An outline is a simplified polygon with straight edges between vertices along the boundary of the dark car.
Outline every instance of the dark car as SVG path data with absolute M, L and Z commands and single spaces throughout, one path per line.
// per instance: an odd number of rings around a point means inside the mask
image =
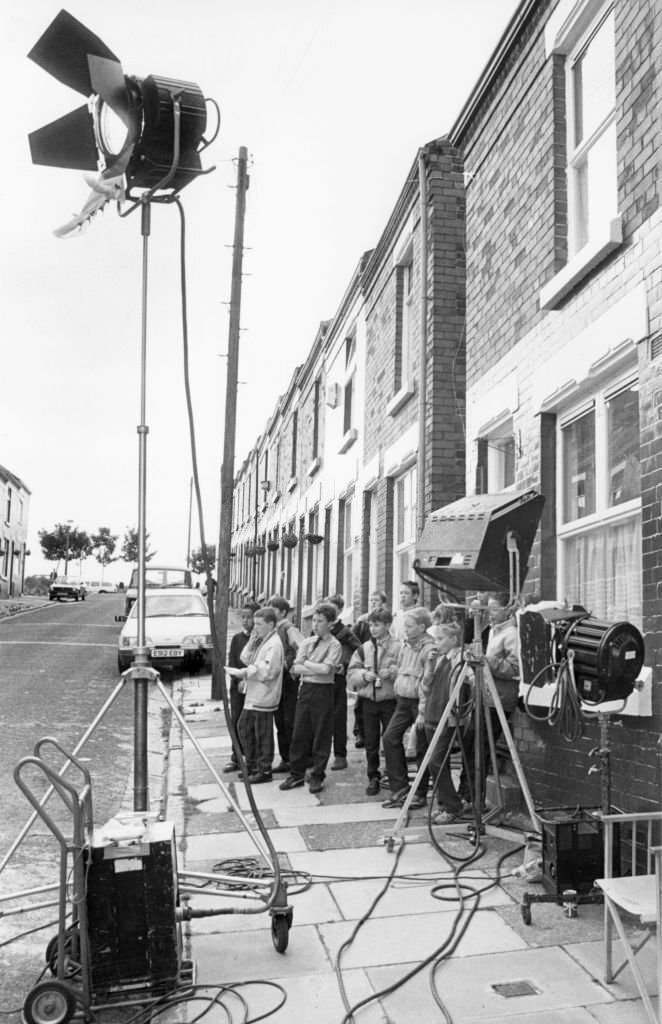
M 59 576 L 49 585 L 49 600 L 55 600 L 72 599 L 76 601 L 83 600 L 84 602 L 87 593 L 85 585 L 82 580 L 67 576 Z

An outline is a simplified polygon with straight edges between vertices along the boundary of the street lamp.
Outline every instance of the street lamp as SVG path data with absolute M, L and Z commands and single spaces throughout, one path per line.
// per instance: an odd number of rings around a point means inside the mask
M 66 576 L 68 572 L 69 555 L 70 547 L 70 539 L 71 525 L 75 522 L 71 519 L 66 521 L 66 537 L 65 558 L 64 575 Z

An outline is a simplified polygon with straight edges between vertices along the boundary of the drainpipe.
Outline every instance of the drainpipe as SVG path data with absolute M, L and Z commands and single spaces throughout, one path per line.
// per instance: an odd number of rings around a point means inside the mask
M 418 426 L 417 483 L 417 540 L 420 539 L 425 523 L 425 471 L 426 449 L 426 402 L 427 380 L 427 350 L 428 334 L 427 325 L 428 303 L 428 272 L 427 187 L 426 166 L 428 147 L 419 149 L 418 160 L 420 226 L 420 256 L 421 278 L 420 303 L 420 353 L 418 383 Z

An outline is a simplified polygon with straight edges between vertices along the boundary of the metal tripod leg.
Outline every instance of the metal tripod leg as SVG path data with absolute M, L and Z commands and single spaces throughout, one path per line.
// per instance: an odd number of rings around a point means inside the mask
M 238 804 L 231 795 L 193 734 L 182 715 L 161 681 L 157 674 L 156 684 L 163 697 L 211 774 L 221 791 L 231 804 L 249 835 L 260 855 L 268 866 L 272 868 L 272 858 L 262 836 L 253 829 Z
M 487 662 L 483 661 L 482 666 L 483 678 L 491 697 L 501 725 L 503 735 L 506 741 L 522 794 L 524 798 L 529 816 L 534 824 L 539 823 L 539 817 L 534 805 L 531 795 L 514 742 L 508 721 L 505 715 L 500 697 L 495 683 Z

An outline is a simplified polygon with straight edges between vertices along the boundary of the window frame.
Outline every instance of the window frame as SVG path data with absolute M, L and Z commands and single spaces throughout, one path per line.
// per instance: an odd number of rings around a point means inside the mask
M 400 567 L 401 558 L 411 552 L 412 556 L 411 561 L 415 552 L 417 537 L 417 464 L 414 462 L 401 473 L 393 479 L 393 588 L 392 592 L 396 594 L 402 580 L 410 577 L 410 571 L 404 576 Z M 400 512 L 398 489 L 401 484 L 404 489 L 407 479 L 409 483 L 410 502 L 406 505 L 406 495 L 403 504 L 404 525 L 408 523 L 410 530 L 408 535 L 403 527 L 403 541 L 398 540 Z
M 609 454 L 607 422 L 608 418 L 608 402 L 624 391 L 639 383 L 638 368 L 630 366 L 617 375 L 595 385 L 576 398 L 575 402 L 557 410 L 556 443 L 556 495 L 557 592 L 561 598 L 565 597 L 568 589 L 568 560 L 567 555 L 568 541 L 638 517 L 641 527 L 642 507 L 641 495 L 613 505 L 609 505 Z M 564 429 L 592 412 L 594 416 L 594 450 L 593 454 L 595 499 L 595 510 L 587 515 L 563 522 L 566 497 L 564 474 Z

